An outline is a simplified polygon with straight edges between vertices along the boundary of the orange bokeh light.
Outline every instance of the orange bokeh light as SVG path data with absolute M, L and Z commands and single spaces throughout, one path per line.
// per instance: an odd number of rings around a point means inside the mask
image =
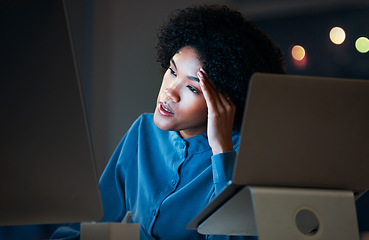
M 299 45 L 295 45 L 295 47 L 294 45 L 291 51 L 291 54 L 294 59 L 298 61 L 302 61 L 305 57 L 306 53 L 304 48 L 303 47 Z

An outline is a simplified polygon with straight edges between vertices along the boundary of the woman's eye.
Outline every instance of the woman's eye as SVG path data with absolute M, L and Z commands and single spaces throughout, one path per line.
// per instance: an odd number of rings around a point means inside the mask
M 189 90 L 195 93 L 198 93 L 198 90 L 192 86 L 188 85 L 190 86 L 187 86 Z
M 169 69 L 172 75 L 176 76 L 176 72 L 170 67 L 167 69 Z

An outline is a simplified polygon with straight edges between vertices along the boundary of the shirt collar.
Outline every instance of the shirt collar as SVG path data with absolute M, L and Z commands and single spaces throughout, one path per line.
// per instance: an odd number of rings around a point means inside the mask
M 203 152 L 211 149 L 211 148 L 208 142 L 207 132 L 206 131 L 196 136 L 189 138 L 183 139 L 177 131 L 170 131 L 170 137 L 172 141 L 173 145 L 176 149 L 183 149 L 187 148 L 188 153 L 191 154 Z M 234 130 L 232 132 L 233 143 L 236 150 L 237 149 L 239 144 L 240 133 L 238 131 Z
M 183 139 L 177 131 L 170 131 L 170 136 L 172 140 L 173 144 L 174 147 L 177 148 L 182 149 L 187 148 L 187 152 L 190 154 L 202 152 L 206 151 L 210 149 L 211 149 L 208 142 L 207 133 L 205 132 L 190 138 Z

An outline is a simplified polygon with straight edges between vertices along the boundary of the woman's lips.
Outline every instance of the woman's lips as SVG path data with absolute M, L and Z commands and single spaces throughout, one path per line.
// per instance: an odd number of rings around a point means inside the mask
M 165 103 L 160 102 L 159 105 L 159 111 L 161 115 L 169 117 L 174 116 L 174 114 L 168 105 L 163 104 Z

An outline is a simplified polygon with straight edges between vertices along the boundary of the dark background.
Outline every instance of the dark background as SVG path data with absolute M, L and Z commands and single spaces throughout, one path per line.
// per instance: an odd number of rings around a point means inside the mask
M 170 11 L 199 3 L 216 3 L 225 4 L 242 12 L 245 16 L 254 21 L 275 40 L 284 53 L 287 65 L 287 73 L 292 74 L 348 78 L 369 79 L 369 53 L 359 53 L 355 48 L 354 44 L 357 38 L 363 36 L 369 37 L 369 3 L 365 1 L 323 0 L 319 1 L 309 0 L 283 0 L 279 1 L 267 0 L 192 1 L 176 1 L 164 0 L 158 1 L 69 0 L 67 4 L 80 75 L 83 87 L 99 175 L 102 172 L 117 144 L 133 121 L 143 112 L 153 112 L 155 105 L 156 97 L 162 78 L 159 65 L 155 61 L 155 50 L 156 32 L 159 26 Z M 31 57 L 20 47 L 10 48 L 6 38 L 7 32 L 28 31 L 17 26 L 41 13 L 44 17 L 49 15 L 46 1 L 39 1 L 0 0 L 2 42 L 1 40 L 1 71 L 8 67 L 7 63 Z M 55 228 L 54 224 L 53 225 L 29 226 L 0 227 L 0 239 L 46 239 Z M 368 194 L 358 201 L 358 214 L 360 229 L 369 232 L 369 223 L 365 217 L 369 216 L 368 203 Z M 331 28 L 340 25 L 346 32 L 346 41 L 339 46 L 330 42 L 328 34 Z M 297 44 L 303 46 L 306 51 L 306 64 L 302 67 L 293 60 L 290 53 L 292 46 Z M 38 35 L 42 40 L 43 32 L 33 33 Z M 9 79 L 1 78 L 2 84 Z M 18 41 L 27 41 L 26 37 Z M 14 11 L 8 11 L 11 6 Z

